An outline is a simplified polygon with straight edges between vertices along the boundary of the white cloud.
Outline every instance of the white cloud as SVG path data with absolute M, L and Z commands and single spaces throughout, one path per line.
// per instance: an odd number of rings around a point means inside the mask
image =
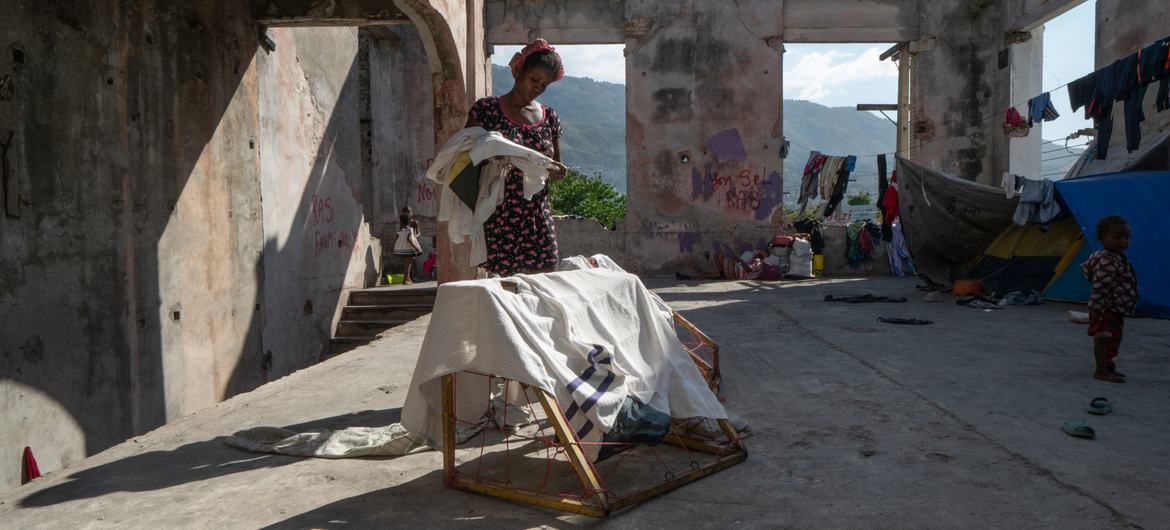
M 784 72 L 784 89 L 786 98 L 822 102 L 834 94 L 840 94 L 846 91 L 846 85 L 869 80 L 880 79 L 897 78 L 897 67 L 890 61 L 878 61 L 879 57 L 882 52 L 881 48 L 871 48 L 857 54 L 846 53 L 835 50 L 824 52 L 809 52 L 791 59 L 796 59 L 795 65 Z
M 624 45 L 568 45 L 556 46 L 554 42 L 557 52 L 561 55 L 565 70 L 565 75 L 577 77 L 586 77 L 601 81 L 624 84 L 625 80 L 625 68 Z M 491 59 L 493 64 L 506 66 L 514 54 L 523 47 L 517 46 L 496 46 Z

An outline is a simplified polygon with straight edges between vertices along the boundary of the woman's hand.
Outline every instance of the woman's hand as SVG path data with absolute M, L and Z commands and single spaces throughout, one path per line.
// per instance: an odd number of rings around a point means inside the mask
M 554 162 L 554 166 L 550 167 L 549 176 L 552 181 L 557 181 L 561 180 L 566 176 L 568 168 L 562 164 L 558 162 Z

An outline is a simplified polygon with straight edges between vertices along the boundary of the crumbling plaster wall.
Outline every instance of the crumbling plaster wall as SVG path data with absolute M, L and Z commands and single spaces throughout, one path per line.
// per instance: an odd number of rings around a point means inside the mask
M 0 83 L 8 86 L 0 97 L 0 135 L 12 134 L 8 175 L 18 190 L 19 218 L 0 214 L 0 420 L 1 488 L 19 483 L 17 456 L 25 445 L 33 448 L 43 470 L 52 470 L 263 381 L 260 370 L 235 370 L 261 364 L 259 322 L 254 315 L 260 289 L 257 263 L 262 249 L 259 160 L 253 141 L 257 130 L 256 31 L 248 11 L 235 2 L 172 3 L 99 1 L 73 5 L 17 0 L 0 4 Z
M 627 154 L 629 211 L 625 227 L 632 268 L 644 273 L 702 269 L 706 264 L 699 251 L 765 239 L 784 221 L 782 202 L 782 165 L 779 155 L 782 118 L 781 69 L 783 3 L 744 0 L 734 5 L 693 0 L 674 2 L 626 1 Z
M 434 95 L 430 87 L 432 73 L 416 29 L 412 26 L 401 25 L 387 28 L 388 33 L 372 38 L 369 51 L 373 181 L 377 189 L 378 205 L 371 225 L 381 238 L 388 252 L 392 249 L 401 207 L 409 206 L 430 230 L 437 212 L 438 190 L 425 177 L 425 171 L 435 153 L 435 138 L 429 132 L 434 130 Z
M 912 159 L 952 175 L 990 185 L 998 184 L 1009 158 L 1008 141 L 1002 131 L 1003 113 L 1011 103 L 1010 68 L 1010 50 L 1004 39 L 1010 24 L 1011 4 L 984 0 L 974 0 L 966 2 L 920 2 L 924 38 L 934 46 L 913 57 L 912 95 Z
M 363 208 L 368 191 L 362 178 L 361 105 L 357 58 L 358 29 L 350 27 L 270 28 L 267 32 L 276 44 L 276 52 L 257 54 L 260 109 L 259 149 L 261 164 L 265 249 L 263 259 L 263 361 L 241 369 L 261 372 L 265 380 L 279 377 L 318 361 L 325 349 L 347 289 L 364 287 L 367 268 L 376 269 L 379 258 L 370 244 L 370 235 Z
M 355 64 L 357 29 L 268 29 L 274 52 L 258 47 L 256 17 L 237 2 L 206 2 L 180 7 L 159 2 L 95 2 L 79 9 L 19 0 L 0 5 L 0 142 L 10 145 L 4 178 L 13 182 L 17 209 L 0 208 L 0 426 L 0 453 L 12 455 L 11 465 L 0 466 L 0 488 L 19 484 L 18 455 L 24 446 L 32 447 L 43 471 L 52 471 L 130 437 L 315 362 L 328 337 L 344 289 L 361 286 L 379 251 L 364 222 L 363 205 L 373 191 L 362 175 L 359 77 Z M 419 87 L 443 86 L 432 67 Z M 441 28 L 442 19 L 429 11 L 427 28 Z M 7 198 L 0 181 L 0 205 Z

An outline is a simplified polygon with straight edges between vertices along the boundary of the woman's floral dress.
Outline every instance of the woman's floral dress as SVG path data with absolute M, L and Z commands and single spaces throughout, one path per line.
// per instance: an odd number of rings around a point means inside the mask
M 504 276 L 555 268 L 559 261 L 558 251 L 547 186 L 527 201 L 523 196 L 523 172 L 513 168 L 506 177 L 504 200 L 484 225 L 487 260 L 480 265 L 492 273 Z M 470 111 L 470 117 L 489 131 L 497 131 L 511 141 L 542 153 L 551 158 L 554 153 L 553 140 L 560 137 L 561 127 L 558 116 L 552 108 L 543 105 L 543 121 L 533 125 L 518 124 L 505 115 L 496 96 L 477 100 Z

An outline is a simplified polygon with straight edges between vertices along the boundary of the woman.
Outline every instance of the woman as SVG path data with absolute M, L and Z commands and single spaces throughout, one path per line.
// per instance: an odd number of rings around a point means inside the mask
M 553 109 L 537 102 L 536 98 L 552 83 L 563 77 L 563 68 L 559 54 L 543 39 L 537 39 L 515 54 L 509 64 L 515 80 L 513 88 L 503 96 L 482 98 L 475 103 L 469 112 L 468 127 L 476 126 L 500 133 L 509 140 L 542 153 L 560 163 L 561 157 L 559 142 L 561 128 L 558 116 Z M 506 177 L 505 198 L 484 224 L 487 259 L 481 266 L 491 274 L 507 275 L 553 270 L 560 261 L 548 197 L 547 186 L 527 201 L 523 196 L 523 172 L 513 168 Z M 566 170 L 560 164 L 550 172 L 550 180 L 563 179 Z

